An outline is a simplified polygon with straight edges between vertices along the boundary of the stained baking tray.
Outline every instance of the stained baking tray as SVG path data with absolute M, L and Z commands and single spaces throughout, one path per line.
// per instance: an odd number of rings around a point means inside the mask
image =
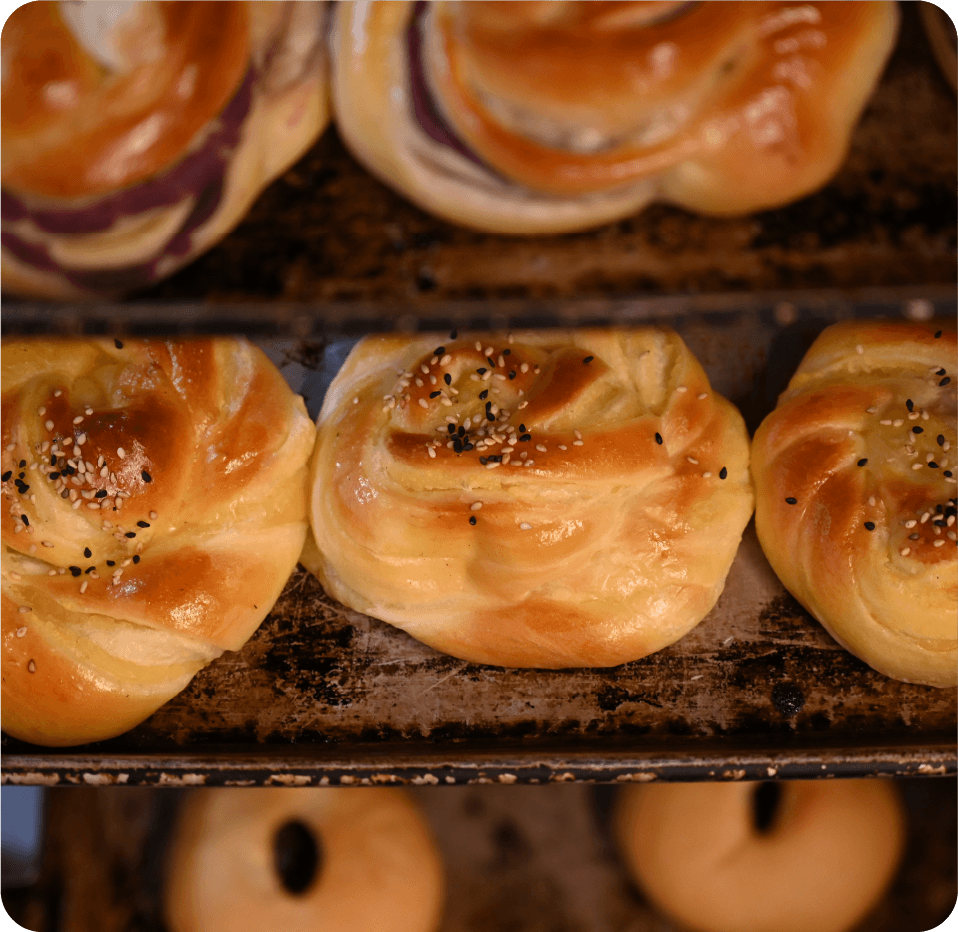
M 615 795 L 606 787 L 557 786 L 547 790 L 517 787 L 465 787 L 444 791 L 413 790 L 434 833 L 446 868 L 447 894 L 441 932 L 600 932 L 680 932 L 630 883 L 609 833 L 609 811 Z M 114 792 L 88 788 L 52 791 L 43 877 L 35 887 L 17 892 L 4 891 L 4 905 L 13 918 L 37 932 L 168 932 L 162 920 L 162 868 L 168 835 L 183 793 L 136 790 Z M 901 780 L 899 784 L 908 812 L 908 832 L 903 863 L 886 896 L 852 932 L 914 932 L 934 928 L 949 915 L 956 898 L 956 804 L 954 781 Z
M 576 780 L 727 779 L 873 774 L 950 774 L 956 772 L 956 692 L 896 682 L 873 671 L 839 647 L 784 589 L 770 570 L 750 524 L 717 607 L 694 631 L 666 650 L 618 668 L 557 671 L 515 670 L 466 663 L 428 649 L 397 629 L 344 608 L 327 597 L 311 575 L 297 569 L 270 616 L 240 652 L 226 654 L 196 676 L 188 688 L 136 729 L 115 739 L 75 750 L 41 749 L 4 737 L 1 776 L 9 783 L 240 784 L 539 782 Z M 763 419 L 816 334 L 829 323 L 850 315 L 871 316 L 884 306 L 826 302 L 793 293 L 793 302 L 764 310 L 747 309 L 680 314 L 668 318 L 703 364 L 715 389 L 738 404 L 751 431 Z M 325 343 L 283 340 L 260 341 L 314 414 L 353 340 L 335 338 Z M 954 315 L 958 301 L 928 292 L 899 294 L 897 313 Z

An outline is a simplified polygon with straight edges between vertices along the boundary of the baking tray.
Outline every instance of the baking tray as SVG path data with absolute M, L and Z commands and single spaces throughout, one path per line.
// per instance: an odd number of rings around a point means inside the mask
M 607 787 L 556 786 L 546 790 L 521 787 L 473 787 L 413 791 L 431 825 L 446 867 L 447 895 L 441 932 L 678 932 L 629 881 L 611 841 L 608 818 L 614 795 Z M 4 891 L 4 904 L 11 916 L 35 932 L 167 932 L 161 917 L 163 855 L 182 792 L 140 790 L 110 791 L 86 789 L 50 791 L 50 820 L 43 877 L 35 887 L 17 892 Z M 852 932 L 922 932 L 940 924 L 954 907 L 958 885 L 956 798 L 954 780 L 899 782 L 908 813 L 908 834 L 902 867 L 884 898 Z
M 240 652 L 226 654 L 196 676 L 188 688 L 136 729 L 115 739 L 78 749 L 40 749 L 3 737 L 2 778 L 7 783 L 244 784 L 452 783 L 728 779 L 880 774 L 950 774 L 956 772 L 956 692 L 889 680 L 846 652 L 787 594 L 771 570 L 749 525 L 717 606 L 702 623 L 678 643 L 645 659 L 613 669 L 518 670 L 471 664 L 438 653 L 384 623 L 353 612 L 330 600 L 310 574 L 297 569 L 269 617 Z M 816 334 L 839 317 L 874 314 L 875 306 L 819 304 L 796 300 L 778 309 L 691 313 L 671 319 L 718 391 L 740 407 L 751 432 L 761 422 Z M 261 343 L 315 415 L 326 387 L 354 341 L 342 338 L 324 343 L 266 339 Z M 915 315 L 956 314 L 956 295 L 902 299 L 899 307 Z
M 447 326 L 438 305 L 457 306 L 462 316 L 489 314 L 483 302 L 542 302 L 546 319 L 559 307 L 580 307 L 589 298 L 724 295 L 936 285 L 954 288 L 958 233 L 958 120 L 954 94 L 940 73 L 913 3 L 903 3 L 899 44 L 853 135 L 849 155 L 835 178 L 819 191 L 791 205 L 741 218 L 704 218 L 667 205 L 656 205 L 630 218 L 586 232 L 547 237 L 512 238 L 469 231 L 427 215 L 378 182 L 351 157 L 331 128 L 304 158 L 259 197 L 246 218 L 223 243 L 167 281 L 135 296 L 137 306 L 70 308 L 57 305 L 33 306 L 4 300 L 4 332 L 65 330 L 92 333 L 110 329 L 160 333 L 231 329 L 258 335 L 309 336 L 326 328 L 338 332 L 358 332 L 403 321 L 404 326 Z

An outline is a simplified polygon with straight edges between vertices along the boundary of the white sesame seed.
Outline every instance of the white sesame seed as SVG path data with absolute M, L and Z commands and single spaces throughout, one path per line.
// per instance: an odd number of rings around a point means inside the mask
M 154 511 L 149 512 L 149 516 L 151 520 L 155 520 L 158 518 L 158 514 Z
M 579 440 L 575 440 L 572 444 L 574 446 L 582 446 L 584 445 L 584 441 Z
M 934 541 L 933 546 L 936 547 L 940 547 L 944 545 L 945 541 L 941 539 Z
M 573 433 L 576 439 L 580 440 L 582 439 L 582 435 L 580 430 L 574 428 Z
M 478 511 L 483 507 L 483 503 L 479 501 L 472 503 L 470 507 L 470 511 Z
M 524 462 L 525 467 L 526 466 L 530 466 L 534 465 L 534 460 L 530 459 L 529 459 Z
M 558 449 L 565 451 L 569 448 L 565 445 L 560 444 L 558 447 Z
M 50 448 L 50 441 L 44 441 L 40 448 L 40 452 L 43 453 L 47 452 Z
M 439 383 L 435 375 L 431 374 L 430 373 L 429 380 L 431 385 L 435 385 Z
M 489 469 L 495 468 L 502 464 L 497 461 L 493 461 L 495 462 L 490 462 L 486 464 L 486 468 Z
M 926 463 L 930 463 L 934 461 L 934 455 L 932 454 L 927 454 L 926 457 Z
M 903 425 L 904 421 L 903 419 L 896 419 L 892 422 L 894 427 L 899 427 Z
M 99 502 L 88 502 L 87 505 L 88 509 L 95 510 L 100 510 L 101 506 Z
M 88 580 L 84 580 L 81 585 L 80 588 L 80 592 L 81 594 L 85 593 L 86 590 L 88 586 Z
M 453 403 L 449 398 L 445 397 L 441 397 L 439 400 L 442 405 L 448 407 L 452 407 Z
M 695 458 L 690 456 L 686 456 L 688 462 L 694 465 L 698 465 L 699 461 Z
M 494 373 L 493 376 L 497 381 L 507 381 L 507 376 L 500 373 Z
M 688 391 L 688 390 L 687 386 L 683 385 L 681 385 L 676 387 L 676 392 L 680 393 L 684 393 Z
M 452 359 L 451 354 L 448 353 L 443 355 L 439 362 L 440 366 L 445 366 L 449 364 Z
M 22 605 L 20 605 L 18 611 L 21 613 L 29 613 L 32 609 L 30 606 Z
M 72 506 L 71 506 L 73 510 L 77 510 L 83 503 L 83 499 L 78 499 L 73 502 Z
M 418 401 L 419 405 L 423 408 L 428 408 L 428 404 L 426 400 L 422 398 L 421 397 Z
M 920 519 L 920 523 L 923 524 L 929 520 L 930 516 L 930 512 L 926 511 L 921 515 Z
M 94 413 L 92 408 L 86 406 L 85 410 L 85 414 L 87 415 L 91 415 Z
M 705 478 L 710 478 L 713 474 L 709 471 L 707 471 L 702 474 L 704 479 Z
M 354 396 L 353 401 L 352 403 L 355 405 L 359 404 L 359 398 L 358 396 Z
M 437 364 L 439 360 L 439 357 L 434 355 L 431 359 L 429 365 L 432 366 Z
M 958 479 L 957 481 L 954 477 L 944 477 L 944 481 L 950 484 L 954 484 L 958 483 Z
M 917 519 L 912 519 L 910 520 L 905 522 L 905 526 L 906 528 L 910 528 L 914 527 L 917 523 Z
M 912 470 L 915 471 L 922 469 L 922 464 L 918 463 L 914 463 L 913 465 L 912 463 Z
M 954 525 L 956 521 L 955 515 L 950 515 L 946 520 L 946 524 L 949 528 Z
M 487 357 L 487 358 L 491 357 L 494 352 L 494 348 L 490 346 L 485 351 L 483 355 Z
M 426 448 L 428 449 L 428 454 L 430 458 L 436 458 L 436 453 L 434 448 L 430 446 L 430 447 Z
M 17 629 L 16 633 L 16 637 L 21 638 L 25 636 L 28 630 L 27 626 L 22 626 Z
M 856 346 L 856 350 L 857 354 L 862 355 L 864 354 L 864 349 L 863 345 L 859 344 L 857 345 Z
M 892 424 L 892 420 L 890 419 L 882 419 L 879 423 L 884 426 L 891 426 Z
M 878 409 L 877 407 L 870 407 L 866 409 L 866 413 L 873 414 L 877 413 Z
M 942 446 L 942 450 L 946 452 L 950 450 L 950 443 L 949 441 L 945 441 Z
M 126 455 L 126 451 L 122 447 L 118 447 L 120 448 L 117 448 L 117 454 L 120 459 L 124 459 Z
M 54 427 L 54 423 L 52 420 L 48 420 L 44 423 L 47 430 L 52 430 Z M 9 445 L 7 449 L 13 449 L 13 445 Z
M 520 529 L 525 530 L 529 530 L 533 527 L 529 524 L 524 522 L 520 524 Z
M 505 368 L 505 357 L 501 354 L 500 353 L 497 360 L 497 364 L 501 367 Z
M 537 364 L 533 369 L 533 373 L 536 374 L 540 374 L 540 368 Z
M 52 542 L 44 540 L 45 541 L 41 541 L 42 546 L 49 548 L 53 548 L 55 546 Z
M 899 551 L 901 556 L 906 556 L 911 552 L 909 547 L 904 547 Z
M 547 452 L 547 448 L 545 445 L 541 444 L 537 444 L 535 447 L 536 450 L 543 453 Z
M 62 394 L 62 390 L 59 389 L 54 391 L 54 397 L 60 397 Z
M 428 375 L 430 370 L 429 371 L 429 366 L 423 363 L 420 367 L 420 371 L 424 374 Z
M 83 420 L 84 419 L 82 415 L 79 415 L 73 419 L 73 424 L 76 425 L 80 424 Z
M 84 432 L 77 436 L 76 441 L 77 445 L 81 446 L 85 444 L 87 439 L 87 434 Z
M 914 411 L 909 413 L 908 420 L 917 420 L 920 416 L 920 412 Z
M 482 344 L 478 341 L 476 341 L 474 345 L 475 345 L 475 349 L 479 352 L 483 351 L 482 350 Z
M 415 380 L 415 383 L 417 387 L 424 387 L 424 382 L 418 376 Z
M 470 380 L 475 381 L 480 381 L 480 377 L 477 373 L 473 373 L 471 374 L 470 375 Z
M 46 413 L 46 408 L 44 407 L 40 407 L 37 412 L 39 416 L 43 417 Z
M 929 414 L 926 410 L 922 410 L 921 415 L 922 419 L 926 421 L 929 419 Z
M 35 661 L 31 659 L 28 663 L 27 668 L 29 673 L 34 673 L 36 669 Z
M 524 401 L 519 403 L 518 408 L 520 410 L 522 410 L 526 408 L 528 404 L 528 401 Z

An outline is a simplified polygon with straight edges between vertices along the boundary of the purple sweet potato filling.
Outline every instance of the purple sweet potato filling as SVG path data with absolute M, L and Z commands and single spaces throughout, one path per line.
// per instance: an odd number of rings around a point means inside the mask
M 180 258 L 190 253 L 192 233 L 212 217 L 222 198 L 229 159 L 240 138 L 242 126 L 250 111 L 255 73 L 250 68 L 235 95 L 219 116 L 218 124 L 198 150 L 188 155 L 164 174 L 106 197 L 83 208 L 51 210 L 32 209 L 9 191 L 0 192 L 3 222 L 29 219 L 46 232 L 62 235 L 81 235 L 105 231 L 122 217 L 176 204 L 189 195 L 195 197 L 193 208 L 179 229 L 152 262 L 121 268 L 79 270 L 62 266 L 51 257 L 45 246 L 29 242 L 6 229 L 2 234 L 2 246 L 21 261 L 37 269 L 58 273 L 78 288 L 93 291 L 120 291 L 146 286 L 160 277 L 157 271 L 159 260 L 167 256 Z

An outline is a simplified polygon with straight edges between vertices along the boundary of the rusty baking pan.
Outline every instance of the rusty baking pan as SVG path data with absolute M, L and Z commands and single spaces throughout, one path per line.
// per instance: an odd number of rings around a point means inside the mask
M 226 784 L 230 783 L 511 782 L 729 779 L 874 774 L 947 774 L 956 772 L 956 692 L 898 682 L 882 676 L 838 646 L 785 590 L 769 568 L 750 524 L 717 606 L 695 630 L 665 651 L 611 670 L 517 670 L 470 664 L 435 652 L 386 624 L 346 609 L 328 598 L 313 577 L 298 569 L 262 626 L 240 652 L 226 654 L 198 674 L 186 690 L 128 734 L 81 749 L 43 749 L 4 737 L 1 778 L 8 783 Z M 849 314 L 873 314 L 875 305 L 817 305 L 796 293 L 785 309 L 675 315 L 670 320 L 705 367 L 714 388 L 737 404 L 752 431 L 770 409 L 810 343 L 825 325 Z M 261 343 L 315 416 L 327 385 L 355 341 L 342 339 L 327 342 L 265 341 Z M 901 298 L 898 311 L 956 313 L 955 293 L 949 299 Z
M 608 831 L 611 789 L 564 786 L 546 790 L 517 787 L 470 787 L 446 791 L 412 790 L 435 835 L 447 871 L 446 905 L 440 932 L 571 932 L 612 929 L 628 932 L 678 932 L 678 927 L 661 914 L 629 880 Z M 162 918 L 163 867 L 170 830 L 183 793 L 142 790 L 119 792 L 89 789 L 51 791 L 43 870 L 39 883 L 27 889 L 4 892 L 4 906 L 13 919 L 38 932 L 168 932 Z M 918 932 L 935 927 L 949 915 L 956 898 L 956 804 L 954 780 L 898 782 L 907 810 L 908 832 L 903 863 L 884 898 L 853 932 Z

